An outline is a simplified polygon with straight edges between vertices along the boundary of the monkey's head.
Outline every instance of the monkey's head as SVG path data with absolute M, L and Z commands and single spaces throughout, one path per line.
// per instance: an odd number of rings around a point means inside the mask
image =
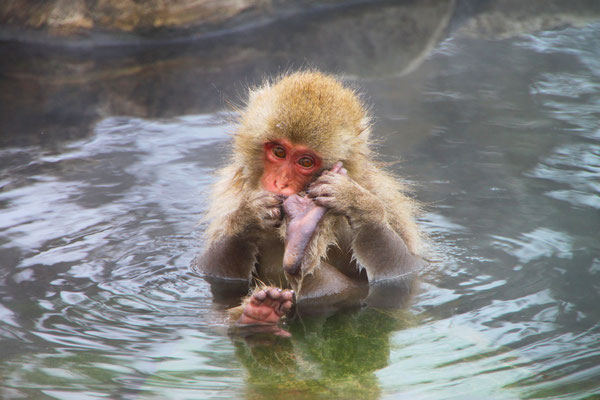
M 356 93 L 332 77 L 314 71 L 294 73 L 250 91 L 246 107 L 242 112 L 234 141 L 236 163 L 241 166 L 245 180 L 257 186 L 261 183 L 264 189 L 287 195 L 299 192 L 306 187 L 320 171 L 331 168 L 337 161 L 342 161 L 350 176 L 360 180 L 361 168 L 370 155 L 369 144 L 370 119 Z

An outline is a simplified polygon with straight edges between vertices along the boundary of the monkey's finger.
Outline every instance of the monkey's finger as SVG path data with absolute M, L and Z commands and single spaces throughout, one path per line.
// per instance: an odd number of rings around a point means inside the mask
M 257 305 L 261 304 L 266 298 L 267 296 L 267 294 L 265 290 L 261 290 L 256 292 L 252 295 L 251 300 L 252 304 Z
M 279 307 L 275 311 L 279 316 L 283 316 L 285 314 L 291 309 L 292 305 L 292 301 L 291 300 L 287 300 L 289 301 L 282 302 Z
M 333 190 L 329 184 L 319 184 L 310 189 L 309 193 L 308 191 L 308 195 L 311 199 L 312 198 L 323 196 L 332 196 L 333 194 Z
M 285 199 L 285 197 L 281 195 L 271 194 L 271 197 L 273 204 L 281 205 Z
M 280 298 L 281 294 L 281 289 L 272 288 L 268 290 L 268 294 L 271 299 L 276 300 Z
M 328 171 L 317 179 L 313 184 L 319 184 L 324 183 L 335 184 L 338 182 L 342 182 L 342 181 L 347 178 L 343 178 L 347 176 L 347 171 L 345 168 L 341 168 L 337 173 L 331 172 L 333 171 Z
M 272 207 L 274 208 L 270 208 L 268 212 L 269 216 L 274 219 L 281 219 L 282 215 L 281 209 L 278 207 Z
M 295 292 L 288 290 L 286 290 L 281 293 L 282 301 L 290 301 L 293 299 L 294 293 Z
M 342 169 L 343 163 L 341 161 L 337 161 L 331 169 L 330 171 L 334 173 L 340 173 L 338 172 Z
M 318 205 L 327 208 L 334 208 L 336 203 L 336 199 L 333 197 L 316 197 L 315 199 L 314 197 L 314 202 Z
M 331 171 L 327 171 L 318 178 L 315 182 L 322 181 L 327 181 L 333 179 L 337 173 L 338 172 Z
M 317 189 L 325 184 L 327 184 L 327 180 L 323 178 L 319 178 L 309 186 L 308 190 L 309 192 L 317 190 L 319 190 Z
M 308 193 L 308 197 L 314 200 L 319 197 L 330 197 L 334 195 L 332 193 L 320 190 L 321 191 L 315 191 Z

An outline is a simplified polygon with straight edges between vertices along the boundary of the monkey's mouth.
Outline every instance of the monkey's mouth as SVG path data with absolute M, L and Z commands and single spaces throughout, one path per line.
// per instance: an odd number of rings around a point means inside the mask
M 299 277 L 308 246 L 327 210 L 325 207 L 319 206 L 311 199 L 305 196 L 301 196 L 297 194 L 293 194 L 283 202 L 283 206 L 285 214 L 288 219 L 283 262 L 283 268 L 286 273 L 295 277 Z

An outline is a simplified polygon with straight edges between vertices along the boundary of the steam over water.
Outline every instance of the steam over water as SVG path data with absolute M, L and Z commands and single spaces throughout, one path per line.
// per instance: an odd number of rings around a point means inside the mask
M 46 143 L 15 140 L 0 148 L 0 369 L 2 397 L 47 399 L 144 398 L 367 398 L 412 399 L 473 398 L 545 398 L 578 399 L 600 395 L 600 25 L 594 24 L 491 40 L 456 34 L 438 43 L 419 67 L 407 74 L 381 74 L 352 82 L 363 89 L 377 119 L 374 130 L 383 161 L 403 161 L 391 167 L 416 184 L 415 196 L 427 204 L 421 223 L 432 240 L 436 260 L 423 275 L 422 290 L 407 309 L 395 312 L 367 309 L 346 311 L 327 317 L 291 322 L 292 340 L 254 346 L 228 337 L 221 306 L 214 305 L 208 284 L 189 270 L 190 261 L 202 246 L 204 224 L 199 224 L 213 172 L 226 157 L 231 126 L 220 113 L 188 113 L 158 118 L 127 117 L 111 113 L 93 122 L 90 134 Z

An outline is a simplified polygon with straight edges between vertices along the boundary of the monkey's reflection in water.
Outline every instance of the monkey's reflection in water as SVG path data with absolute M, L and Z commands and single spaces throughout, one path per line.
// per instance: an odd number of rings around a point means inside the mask
M 306 316 L 293 318 L 288 325 L 292 338 L 283 338 L 268 334 L 251 336 L 246 338 L 234 337 L 237 357 L 247 369 L 247 398 L 300 399 L 329 398 L 338 399 L 374 399 L 379 397 L 380 389 L 375 371 L 388 366 L 390 351 L 390 334 L 411 325 L 411 314 L 404 310 L 388 310 L 369 307 L 362 309 L 341 310 L 330 316 Z

